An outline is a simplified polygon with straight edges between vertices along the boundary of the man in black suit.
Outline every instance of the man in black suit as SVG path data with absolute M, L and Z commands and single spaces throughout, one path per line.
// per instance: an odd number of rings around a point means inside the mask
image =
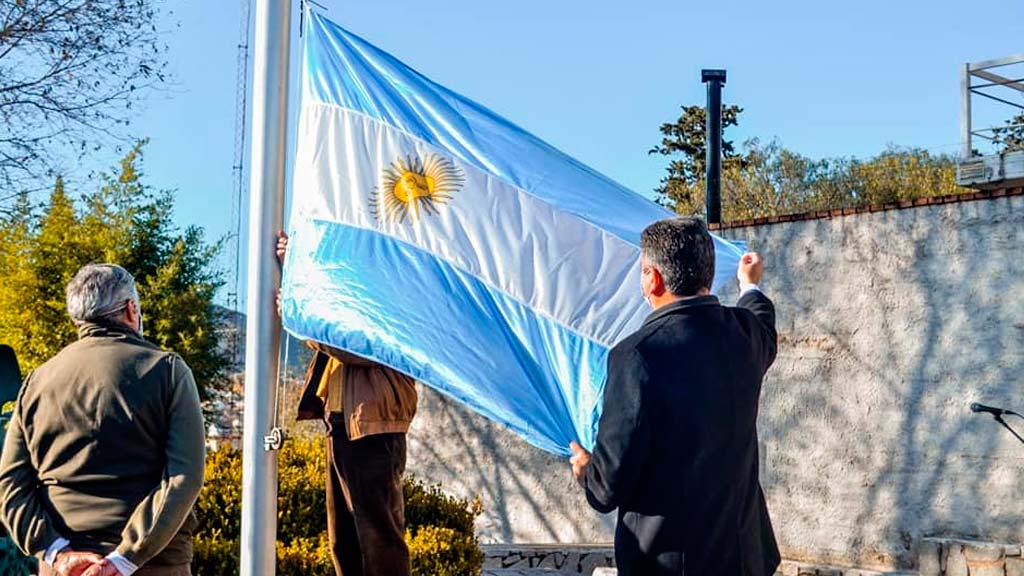
M 654 223 L 643 231 L 641 239 L 642 294 L 655 310 L 638 330 L 610 351 L 603 410 L 593 456 L 573 442 L 572 471 L 585 490 L 590 505 L 603 514 L 618 508 L 615 548 L 619 576 L 771 576 L 781 560 L 760 485 L 756 421 L 762 379 L 775 358 L 777 342 L 773 303 L 756 287 L 762 272 L 761 258 L 755 252 L 743 255 L 737 274 L 742 292 L 737 307 L 725 307 L 710 293 L 715 267 L 713 241 L 703 222 L 694 218 L 673 218 Z

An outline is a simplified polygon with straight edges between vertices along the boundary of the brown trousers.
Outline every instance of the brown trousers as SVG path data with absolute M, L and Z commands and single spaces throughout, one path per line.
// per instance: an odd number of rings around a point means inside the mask
M 402 433 L 370 435 L 354 441 L 349 440 L 341 414 L 333 414 L 327 418 L 328 433 L 326 438 L 327 470 L 326 494 L 327 498 L 328 531 L 334 565 L 337 576 L 410 576 L 409 550 L 404 539 L 405 528 L 403 482 L 406 460 L 406 435 Z
M 134 576 L 191 576 L 191 570 L 189 565 L 181 566 L 143 566 L 132 575 Z M 44 562 L 40 562 L 39 569 L 39 576 L 57 576 L 57 572 Z

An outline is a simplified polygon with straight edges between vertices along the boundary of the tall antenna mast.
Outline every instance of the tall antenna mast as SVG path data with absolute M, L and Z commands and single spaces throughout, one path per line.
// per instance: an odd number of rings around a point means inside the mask
M 232 316 L 229 334 L 229 352 L 233 369 L 242 363 L 241 329 L 242 318 L 240 311 L 241 251 L 240 247 L 244 198 L 246 187 L 245 169 L 248 91 L 249 40 L 251 27 L 251 0 L 240 0 L 240 29 L 236 63 L 236 97 L 234 153 L 232 167 L 234 185 L 230 218 L 233 227 L 228 237 L 228 256 L 233 276 L 227 298 L 227 306 Z

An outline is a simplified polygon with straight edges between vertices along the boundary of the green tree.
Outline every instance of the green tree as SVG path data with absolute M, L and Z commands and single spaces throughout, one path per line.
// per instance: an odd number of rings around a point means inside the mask
M 814 163 L 809 159 L 782 147 L 776 140 L 763 144 L 755 138 L 743 143 L 744 163 L 723 167 L 722 190 L 723 217 L 726 221 L 754 218 L 761 216 L 805 211 L 814 204 L 812 197 L 814 193 L 810 180 L 812 176 Z M 702 189 L 700 196 L 702 204 L 704 195 Z
M 811 159 L 783 147 L 776 139 L 764 144 L 755 138 L 746 141 L 737 149 L 730 140 L 723 143 L 722 200 L 723 220 L 727 222 L 753 218 L 831 209 L 882 204 L 888 202 L 954 194 L 964 191 L 955 184 L 955 161 L 947 156 L 936 156 L 920 149 L 892 147 L 870 159 L 839 158 Z M 674 157 L 667 169 L 667 174 L 655 191 L 659 202 L 681 214 L 703 214 L 705 197 L 704 169 L 705 165 L 704 108 L 689 105 L 676 123 L 661 125 L 662 144 L 649 152 Z M 741 108 L 723 106 L 723 126 L 736 126 Z
M 680 117 L 674 122 L 661 124 L 660 131 L 662 135 L 661 143 L 649 150 L 648 154 L 657 154 L 673 158 L 667 169 L 667 173 L 656 190 L 658 202 L 681 213 L 693 213 L 698 203 L 695 197 L 699 195 L 703 203 L 704 187 L 703 183 L 706 160 L 706 140 L 705 136 L 706 108 L 699 106 L 684 106 Z M 732 141 L 723 138 L 723 169 L 742 165 L 744 160 L 735 150 Z M 738 118 L 743 109 L 735 105 L 722 105 L 723 131 L 738 124 Z
M 168 190 L 156 190 L 146 183 L 141 168 L 144 142 L 140 142 L 125 156 L 116 172 L 102 175 L 99 188 L 76 201 L 66 192 L 64 181 L 58 177 L 48 201 L 35 207 L 24 197 L 9 216 L 0 221 L 0 268 L 10 272 L 0 275 L 0 341 L 13 346 L 26 370 L 38 366 L 76 338 L 76 332 L 66 312 L 63 289 L 80 267 L 91 262 L 113 262 L 122 265 L 135 276 L 140 293 L 146 337 L 159 346 L 179 352 L 191 367 L 202 392 L 220 385 L 229 362 L 218 343 L 218 331 L 223 323 L 222 311 L 212 304 L 216 291 L 223 284 L 222 275 L 212 264 L 222 245 L 206 241 L 201 229 L 193 226 L 180 231 L 172 222 L 173 198 Z
M 833 176 L 841 186 L 847 190 L 848 200 L 844 205 L 861 206 L 877 205 L 896 201 L 915 200 L 920 198 L 949 195 L 966 191 L 956 185 L 956 163 L 951 157 L 942 155 L 937 156 L 920 149 L 891 147 L 868 161 L 848 160 Z M 834 185 L 838 183 L 827 181 L 817 185 Z
M 996 145 L 1000 147 L 1000 152 L 1004 153 L 1024 150 L 1024 112 L 1006 121 L 1005 126 L 994 129 L 994 138 Z

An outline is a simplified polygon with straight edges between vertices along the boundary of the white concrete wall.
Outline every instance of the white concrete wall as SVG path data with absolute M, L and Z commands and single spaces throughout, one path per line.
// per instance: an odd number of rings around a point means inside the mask
M 1024 447 L 990 418 L 968 412 L 972 400 L 1024 410 L 1024 196 L 1011 197 L 731 230 L 723 235 L 744 240 L 766 256 L 767 270 L 763 288 L 777 303 L 780 353 L 766 380 L 760 422 L 765 490 L 784 556 L 796 560 L 868 567 L 911 567 L 922 536 L 941 535 L 1010 542 L 1024 542 Z M 479 534 L 488 542 L 610 542 L 614 520 L 591 512 L 570 478 L 568 465 L 523 443 L 510 433 L 425 390 L 410 442 L 410 471 L 466 495 L 480 494 L 486 508 Z
M 504 428 L 481 417 L 420 384 L 418 412 L 410 432 L 408 450 L 408 472 L 430 482 L 441 482 L 445 490 L 466 497 L 480 496 L 485 511 L 477 526 L 482 543 L 609 543 L 613 540 L 614 515 L 600 516 L 590 508 L 572 476 L 568 460 L 555 457 L 532 446 Z

